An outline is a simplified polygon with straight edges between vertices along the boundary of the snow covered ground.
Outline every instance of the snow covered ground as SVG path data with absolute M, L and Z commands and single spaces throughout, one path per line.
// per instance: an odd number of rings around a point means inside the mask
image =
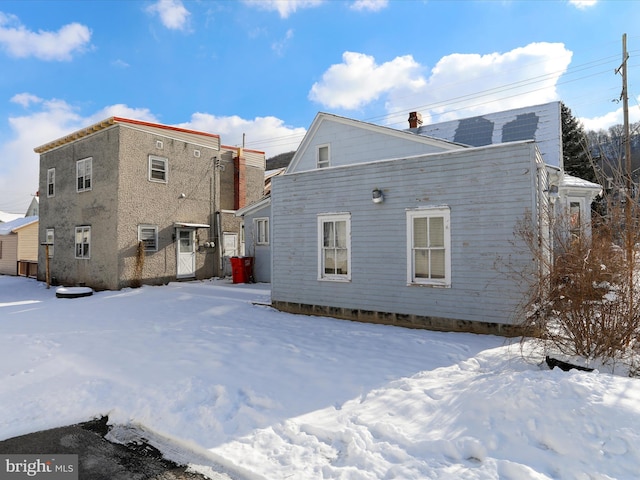
M 31 279 L 0 276 L 0 439 L 109 415 L 116 436 L 125 437 L 127 427 L 141 427 L 171 457 L 191 463 L 194 470 L 214 475 L 210 466 L 217 462 L 246 479 L 630 479 L 640 478 L 640 381 L 602 373 L 550 371 L 520 357 L 519 348 L 498 337 L 423 331 L 280 313 L 262 304 L 269 301 L 269 285 L 233 285 L 226 281 L 190 282 L 96 294 L 78 299 L 56 299 L 55 290 Z

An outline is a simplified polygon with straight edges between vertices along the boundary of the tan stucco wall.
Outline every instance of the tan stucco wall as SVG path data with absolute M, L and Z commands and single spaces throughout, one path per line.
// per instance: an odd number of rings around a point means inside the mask
M 70 285 L 84 284 L 99 288 L 112 288 L 117 285 L 116 247 L 117 243 L 117 183 L 118 175 L 119 131 L 116 125 L 40 155 L 40 192 L 46 192 L 47 170 L 56 167 L 55 197 L 43 196 L 40 200 L 40 217 L 39 226 L 40 238 L 44 239 L 47 228 L 55 228 L 54 256 L 50 260 L 51 275 L 58 283 Z M 84 225 L 91 226 L 91 256 L 89 260 L 75 258 L 75 227 Z M 76 189 L 76 161 L 92 156 L 92 190 L 78 193 Z M 43 280 L 45 273 L 44 247 L 39 249 L 38 262 L 38 278 Z
M 145 253 L 143 276 L 153 283 L 160 283 L 175 279 L 177 259 L 174 222 L 182 222 L 212 225 L 212 204 L 214 193 L 213 175 L 214 157 L 219 154 L 217 150 L 163 137 L 129 128 L 121 128 L 121 156 L 119 186 L 118 225 L 118 264 L 121 274 L 119 287 L 124 286 L 134 279 L 138 236 L 138 225 L 158 225 L 158 251 Z M 211 236 L 209 228 L 199 228 L 196 232 L 196 278 L 210 278 L 214 273 L 214 250 L 203 246 Z M 166 183 L 148 181 L 148 164 L 150 155 L 168 158 L 168 175 Z M 157 141 L 162 142 L 162 148 L 158 148 Z M 193 155 L 196 150 L 200 152 L 199 157 Z

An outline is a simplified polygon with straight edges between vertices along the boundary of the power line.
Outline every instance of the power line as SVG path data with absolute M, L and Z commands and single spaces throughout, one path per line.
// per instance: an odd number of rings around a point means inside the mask
M 613 69 L 605 69 L 601 68 L 597 71 L 586 75 L 575 77 L 577 74 L 608 65 L 617 60 L 614 55 L 594 60 L 571 68 L 565 72 L 557 71 L 497 86 L 481 91 L 442 100 L 434 103 L 420 105 L 414 108 L 418 110 L 432 110 L 439 107 L 450 107 L 464 102 L 475 101 L 458 108 L 450 108 L 439 114 L 441 116 L 454 113 L 458 111 L 512 98 L 515 96 L 542 90 L 548 87 L 528 89 L 524 92 L 499 97 L 484 101 L 479 101 L 488 96 L 494 96 L 518 89 L 534 86 L 548 81 L 561 74 L 566 80 L 558 82 L 553 86 L 559 86 L 610 73 Z M 256 148 L 261 145 L 263 149 L 268 146 L 274 147 L 287 145 L 301 140 L 305 134 L 292 134 L 283 136 L 254 140 L 246 143 Z M 395 112 L 366 118 L 362 121 L 374 122 L 378 121 L 391 120 L 392 122 L 384 122 L 388 125 L 398 125 L 400 121 L 394 122 L 392 120 L 402 115 L 404 118 L 410 110 L 402 110 Z M 484 76 L 479 78 L 489 78 L 491 76 Z M 528 65 L 534 65 L 541 62 L 536 62 Z M 459 81 L 458 85 L 465 83 Z M 566 78 L 572 76 L 576 78 Z M 475 82 L 478 78 L 474 78 Z

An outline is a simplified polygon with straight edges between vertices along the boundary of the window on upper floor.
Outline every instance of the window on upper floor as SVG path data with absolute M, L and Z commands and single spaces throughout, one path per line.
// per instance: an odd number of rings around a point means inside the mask
M 322 145 L 317 147 L 317 168 L 325 168 L 330 166 L 330 152 L 329 145 Z
M 47 170 L 47 197 L 53 197 L 55 194 L 55 168 L 51 168 Z
M 167 158 L 151 155 L 149 156 L 148 171 L 148 180 L 154 182 L 167 183 L 168 173 L 168 160 Z
M 438 286 L 450 286 L 451 279 L 450 214 L 448 206 L 407 210 L 407 275 L 409 284 L 416 284 Z
M 269 218 L 258 218 L 254 220 L 255 237 L 256 239 L 256 245 L 269 245 Z
M 143 243 L 145 252 L 154 252 L 158 250 L 158 227 L 154 225 L 138 225 L 138 241 Z
M 323 214 L 318 216 L 318 280 L 350 281 L 351 277 L 351 242 L 350 221 L 351 215 L 348 213 L 338 213 L 334 214 Z
M 89 157 L 76 162 L 77 191 L 77 192 L 81 192 L 88 191 L 92 189 L 92 159 L 93 158 Z
M 75 258 L 80 259 L 90 259 L 91 230 L 91 226 L 80 226 L 75 228 Z

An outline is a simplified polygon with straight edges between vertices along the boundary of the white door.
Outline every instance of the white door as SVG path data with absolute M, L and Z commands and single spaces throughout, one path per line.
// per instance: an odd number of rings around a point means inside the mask
M 224 232 L 223 235 L 224 253 L 222 254 L 226 257 L 231 257 L 238 256 L 238 234 L 234 233 L 230 233 Z
M 223 232 L 223 272 L 225 276 L 231 275 L 232 271 L 230 257 L 238 256 L 238 235 L 234 233 Z
M 177 277 L 182 278 L 195 276 L 195 246 L 194 237 L 195 231 L 188 229 L 177 229 L 177 239 L 178 243 L 177 248 Z

